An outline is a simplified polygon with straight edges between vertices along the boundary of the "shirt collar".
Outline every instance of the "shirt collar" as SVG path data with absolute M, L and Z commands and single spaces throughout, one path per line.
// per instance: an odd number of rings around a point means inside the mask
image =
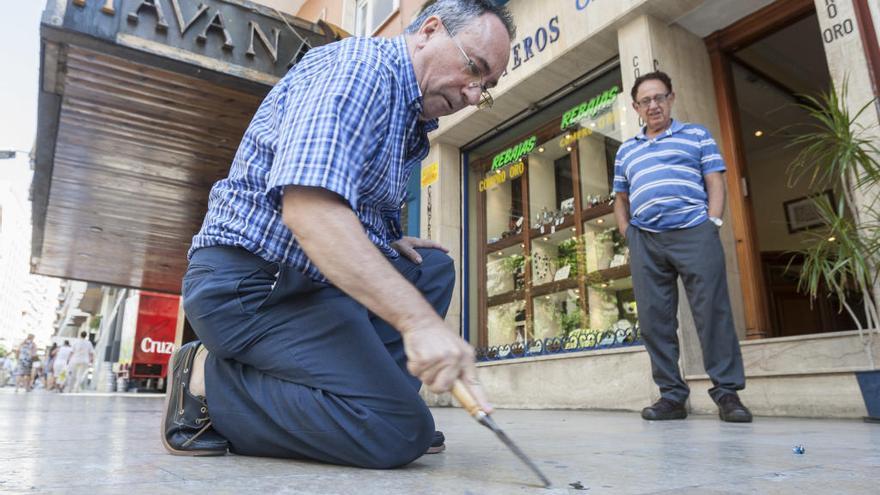
M 402 77 L 401 81 L 405 99 L 409 108 L 417 118 L 421 115 L 423 108 L 422 94 L 418 84 L 411 59 L 409 54 L 404 36 L 401 35 L 393 38 L 392 43 L 396 49 L 400 64 L 400 73 Z M 423 122 L 426 133 L 435 130 L 438 126 L 438 119 L 432 119 Z
M 662 137 L 669 137 L 683 129 L 684 125 L 673 118 L 669 127 L 665 131 L 654 138 L 655 140 Z M 644 126 L 636 137 L 637 140 L 648 140 L 646 133 L 647 126 Z

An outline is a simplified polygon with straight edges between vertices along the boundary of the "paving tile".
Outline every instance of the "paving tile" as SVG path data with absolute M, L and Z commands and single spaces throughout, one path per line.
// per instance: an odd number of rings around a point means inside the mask
M 159 441 L 162 399 L 141 395 L 118 396 L 113 394 L 59 395 L 36 391 L 29 394 L 14 394 L 9 388 L 0 391 L 0 493 L 114 494 L 259 493 L 391 495 L 404 494 L 506 495 L 511 494 L 722 494 L 877 493 L 880 460 L 880 425 L 844 420 L 757 418 L 753 424 L 736 425 L 719 422 L 715 416 L 693 416 L 684 421 L 645 423 L 634 413 L 563 410 L 497 410 L 495 420 L 536 462 L 554 483 L 553 489 L 541 489 L 533 475 L 488 432 L 456 408 L 434 408 L 436 423 L 447 436 L 447 452 L 424 457 L 404 468 L 386 471 L 357 469 L 310 462 L 237 456 L 210 458 L 177 457 L 166 454 Z M 806 447 L 805 455 L 794 455 L 791 448 L 801 443 Z M 586 489 L 578 491 L 569 484 L 578 482 Z

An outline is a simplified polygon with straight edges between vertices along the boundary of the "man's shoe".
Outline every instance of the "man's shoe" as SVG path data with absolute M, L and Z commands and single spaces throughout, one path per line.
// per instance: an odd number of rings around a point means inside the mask
M 443 433 L 439 431 L 435 431 L 433 437 L 432 441 L 430 446 L 426 452 L 426 454 L 434 454 L 442 452 L 445 450 L 445 437 Z
M 745 423 L 752 422 L 752 414 L 741 402 L 736 393 L 730 393 L 721 396 L 717 403 L 719 410 L 719 418 L 726 422 L 732 422 Z
M 651 406 L 644 408 L 641 413 L 642 418 L 646 420 L 668 420 L 685 419 L 687 416 L 687 411 L 683 403 L 676 402 L 666 398 L 661 398 Z
M 173 354 L 170 363 L 169 380 L 162 426 L 162 442 L 168 452 L 175 455 L 194 456 L 207 456 L 226 455 L 229 443 L 213 429 L 205 398 L 194 396 L 188 392 L 193 363 L 200 345 L 199 340 L 184 345 Z

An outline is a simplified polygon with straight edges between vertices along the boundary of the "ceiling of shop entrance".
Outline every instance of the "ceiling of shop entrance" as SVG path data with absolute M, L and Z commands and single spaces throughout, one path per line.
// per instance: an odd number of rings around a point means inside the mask
M 734 53 L 733 71 L 743 134 L 742 138 L 746 149 L 752 151 L 788 144 L 795 125 L 801 124 L 807 120 L 806 112 L 797 106 L 801 95 L 817 96 L 828 91 L 831 83 L 817 17 L 813 14 L 786 27 Z
M 49 197 L 46 207 L 41 251 L 33 258 L 35 272 L 40 274 L 177 293 L 186 264 L 186 252 L 206 210 L 209 187 L 227 172 L 241 136 L 262 98 L 195 78 L 70 45 L 54 84 L 63 89 Z

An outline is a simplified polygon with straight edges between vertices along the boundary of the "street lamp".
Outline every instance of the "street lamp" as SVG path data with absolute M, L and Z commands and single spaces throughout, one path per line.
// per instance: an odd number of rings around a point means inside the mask
M 30 152 L 29 151 L 17 150 L 0 150 L 0 159 L 13 159 L 15 158 L 17 153 L 22 153 L 29 154 Z

